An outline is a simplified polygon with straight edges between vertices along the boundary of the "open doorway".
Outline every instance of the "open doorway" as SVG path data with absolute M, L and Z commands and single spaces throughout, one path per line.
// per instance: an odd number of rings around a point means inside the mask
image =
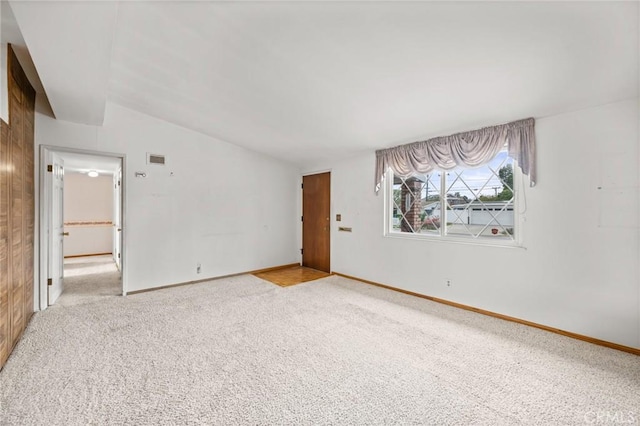
M 106 297 L 126 294 L 123 271 L 124 267 L 123 217 L 124 185 L 123 176 L 124 156 L 112 154 L 44 146 L 41 148 L 40 269 L 40 305 L 42 310 L 53 304 L 71 305 Z

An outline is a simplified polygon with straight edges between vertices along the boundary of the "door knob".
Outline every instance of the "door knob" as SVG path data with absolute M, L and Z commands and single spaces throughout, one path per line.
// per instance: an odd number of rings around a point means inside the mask
M 61 235 L 64 236 L 69 236 L 69 232 L 62 232 Z

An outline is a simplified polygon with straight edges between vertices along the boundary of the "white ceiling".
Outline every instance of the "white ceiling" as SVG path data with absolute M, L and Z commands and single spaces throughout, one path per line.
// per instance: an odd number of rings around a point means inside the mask
M 110 69 L 110 53 L 118 3 L 114 1 L 29 1 L 19 0 L 10 2 L 11 7 L 46 92 L 51 106 L 57 118 L 90 125 L 99 125 L 103 123 Z
M 68 172 L 87 173 L 92 170 L 96 171 L 101 175 L 113 175 L 121 165 L 121 159 L 116 157 L 102 156 L 68 152 L 58 152 L 57 154 L 63 159 L 65 171 Z
M 35 91 L 39 93 L 44 93 L 44 89 L 38 75 L 35 71 L 32 59 L 28 50 L 27 50 L 25 41 L 14 17 L 12 9 L 6 1 L 0 2 L 1 24 L 0 38 L 2 43 L 11 44 L 18 59 L 22 66 Z
M 540 117 L 638 96 L 639 47 L 637 2 L 220 2 L 137 1 L 115 2 L 31 2 L 14 0 L 10 2 L 57 118 L 89 124 L 102 123 L 105 99 L 148 114 L 254 150 L 300 164 L 338 157 L 531 116 Z

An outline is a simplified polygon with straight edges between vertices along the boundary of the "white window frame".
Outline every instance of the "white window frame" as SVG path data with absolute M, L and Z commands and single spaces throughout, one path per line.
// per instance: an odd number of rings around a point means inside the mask
M 498 247 L 515 248 L 524 248 L 522 242 L 524 215 L 521 211 L 520 206 L 520 201 L 523 196 L 522 192 L 524 189 L 521 185 L 523 177 L 515 159 L 513 159 L 513 168 L 514 180 L 513 184 L 514 198 L 513 204 L 514 218 L 514 232 L 513 239 L 496 239 L 488 237 L 484 237 L 462 236 L 457 234 L 451 235 L 445 233 L 446 225 L 446 218 L 444 221 L 445 225 L 441 227 L 439 233 L 414 233 L 393 231 L 393 184 L 394 178 L 392 170 L 388 170 L 385 177 L 384 190 L 384 231 L 383 233 L 384 237 L 450 243 Z M 440 194 L 446 194 L 446 178 L 440 178 Z M 447 171 L 435 171 L 432 173 L 447 173 Z M 447 211 L 445 207 L 444 212 L 445 216 Z

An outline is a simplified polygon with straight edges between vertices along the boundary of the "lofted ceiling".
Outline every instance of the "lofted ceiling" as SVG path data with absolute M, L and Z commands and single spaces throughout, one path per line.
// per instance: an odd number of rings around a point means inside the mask
M 0 13 L 1 17 L 0 26 L 0 41 L 4 44 L 11 44 L 18 60 L 21 64 L 26 75 L 35 91 L 38 93 L 44 93 L 44 89 L 40 80 L 25 42 L 14 16 L 11 8 L 6 1 L 0 1 Z
M 639 53 L 638 2 L 217 2 L 209 1 L 35 2 L 14 0 L 10 3 L 57 119 L 101 125 L 107 100 L 215 137 L 304 166 L 314 161 L 343 156 L 531 116 L 541 117 L 638 96 Z
M 54 113 L 60 119 L 90 125 L 99 125 L 103 122 L 105 110 L 110 67 L 110 53 L 118 3 L 107 1 L 70 1 L 30 1 L 19 0 L 9 2 L 14 15 Z

